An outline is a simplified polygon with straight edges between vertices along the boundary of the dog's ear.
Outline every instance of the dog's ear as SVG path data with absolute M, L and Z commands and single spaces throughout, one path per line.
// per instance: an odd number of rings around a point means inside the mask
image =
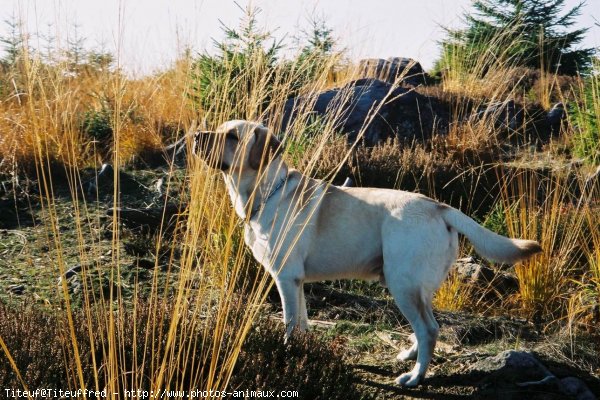
M 250 167 L 256 170 L 259 170 L 262 161 L 263 166 L 266 165 L 281 154 L 283 150 L 283 147 L 280 141 L 273 135 L 269 131 L 266 127 L 260 125 L 254 129 L 255 140 L 249 153 L 249 163 Z

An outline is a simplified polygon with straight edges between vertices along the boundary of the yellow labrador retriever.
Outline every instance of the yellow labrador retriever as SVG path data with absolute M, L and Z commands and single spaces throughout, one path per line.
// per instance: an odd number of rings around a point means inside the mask
M 412 370 L 399 376 L 396 381 L 399 385 L 416 386 L 424 376 L 432 357 L 439 327 L 432 312 L 432 296 L 446 277 L 457 256 L 459 232 L 470 240 L 477 252 L 486 258 L 500 262 L 515 263 L 542 250 L 536 241 L 506 238 L 487 230 L 456 209 L 419 194 L 395 190 L 371 188 L 342 188 L 305 176 L 287 167 L 281 156 L 280 142 L 260 123 L 236 120 L 223 124 L 214 132 L 197 132 L 194 142 L 194 152 L 221 170 L 236 213 L 245 221 L 245 242 L 251 249 L 254 256 L 274 278 L 282 301 L 287 340 L 294 328 L 305 330 L 309 326 L 303 288 L 304 282 L 350 278 L 379 280 L 388 287 L 399 308 L 414 330 L 416 339 L 413 345 L 398 355 L 399 360 L 417 360 Z

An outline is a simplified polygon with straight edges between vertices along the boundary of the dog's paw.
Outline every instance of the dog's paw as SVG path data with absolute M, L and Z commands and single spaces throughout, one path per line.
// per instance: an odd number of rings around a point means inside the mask
M 420 382 L 422 377 L 417 373 L 411 371 L 411 372 L 404 373 L 399 376 L 395 381 L 396 384 L 407 387 L 416 387 Z
M 413 350 L 412 346 L 411 348 L 402 350 L 397 356 L 396 359 L 399 361 L 404 361 L 415 360 L 417 359 L 418 351 L 414 350 Z

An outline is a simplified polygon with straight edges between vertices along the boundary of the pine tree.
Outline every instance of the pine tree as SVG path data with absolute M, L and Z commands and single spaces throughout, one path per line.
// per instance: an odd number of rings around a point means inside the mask
M 80 25 L 74 24 L 72 27 L 72 31 L 67 38 L 67 42 L 68 48 L 66 52 L 66 56 L 67 66 L 70 71 L 75 73 L 79 72 L 83 63 L 85 59 L 86 53 L 85 46 L 86 38 L 80 35 Z
M 295 38 L 296 44 L 295 48 L 299 50 L 298 56 L 294 59 L 290 61 L 288 66 L 290 70 L 295 70 L 296 77 L 294 80 L 295 84 L 291 85 L 290 90 L 293 92 L 297 90 L 307 82 L 314 79 L 325 71 L 330 69 L 332 57 L 338 56 L 340 52 L 336 51 L 337 42 L 333 34 L 333 30 L 328 26 L 325 19 L 316 17 L 312 17 L 309 21 L 310 26 L 308 30 L 302 30 L 300 36 Z
M 9 18 L 4 21 L 8 28 L 8 35 L 4 37 L 0 37 L 0 42 L 3 46 L 5 53 L 5 55 L 0 62 L 7 67 L 11 67 L 15 65 L 18 59 L 24 50 L 25 40 L 21 32 L 22 23 L 14 14 Z
M 205 111 L 210 110 L 216 113 L 226 110 L 231 114 L 227 119 L 231 119 L 242 111 L 248 103 L 249 96 L 253 95 L 262 86 L 269 87 L 270 83 L 258 82 L 252 72 L 263 70 L 265 78 L 272 82 L 275 78 L 274 71 L 276 67 L 279 52 L 282 47 L 281 41 L 275 40 L 272 32 L 261 29 L 257 18 L 262 9 L 249 6 L 245 9 L 238 6 L 244 13 L 238 28 L 231 28 L 221 23 L 225 38 L 220 41 L 212 39 L 216 50 L 215 55 L 201 54 L 192 65 L 192 75 L 193 83 L 190 98 Z M 269 98 L 268 94 L 262 94 L 264 106 L 268 103 Z M 215 110 L 215 98 L 220 99 L 219 106 L 221 110 Z M 258 114 L 262 111 L 260 107 L 254 111 Z M 251 114 L 246 118 L 257 118 Z
M 309 20 L 310 25 L 310 29 L 301 31 L 303 38 L 297 38 L 297 42 L 305 41 L 306 43 L 301 49 L 300 57 L 320 56 L 329 57 L 333 52 L 336 42 L 335 38 L 333 36 L 333 30 L 329 27 L 324 19 L 315 17 Z
M 468 28 L 461 30 L 447 30 L 448 38 L 442 42 L 443 50 L 443 63 L 454 52 L 466 49 L 475 58 L 484 52 L 499 59 L 509 60 L 512 64 L 535 68 L 540 68 L 550 72 L 568 75 L 573 75 L 588 68 L 595 49 L 577 49 L 588 29 L 586 28 L 570 30 L 580 14 L 585 1 L 570 9 L 565 10 L 565 0 L 477 0 L 472 3 L 475 11 L 464 16 Z

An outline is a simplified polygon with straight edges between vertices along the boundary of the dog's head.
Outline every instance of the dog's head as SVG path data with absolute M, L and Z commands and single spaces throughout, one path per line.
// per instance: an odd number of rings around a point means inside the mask
M 194 140 L 193 153 L 202 158 L 212 167 L 231 174 L 252 170 L 257 171 L 262 169 L 281 154 L 282 150 L 281 142 L 265 127 L 258 123 L 240 120 L 233 120 L 225 123 L 218 127 L 215 132 L 203 131 L 196 133 Z

